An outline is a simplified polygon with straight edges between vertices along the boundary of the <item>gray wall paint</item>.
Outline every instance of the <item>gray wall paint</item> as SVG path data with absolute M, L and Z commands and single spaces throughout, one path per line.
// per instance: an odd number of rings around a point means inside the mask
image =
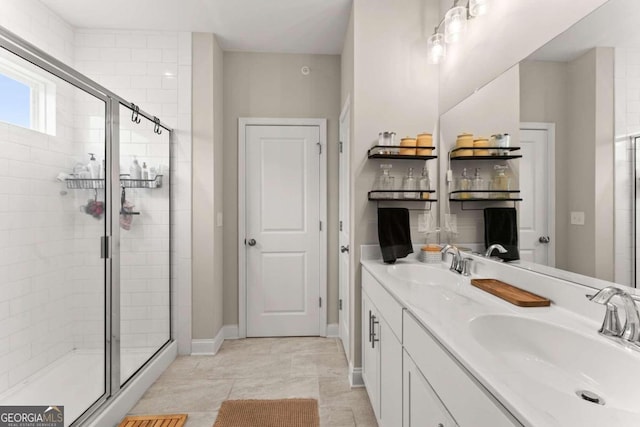
M 614 208 L 614 177 L 613 48 L 596 48 L 569 62 L 526 61 L 521 64 L 521 121 L 556 122 L 556 267 L 606 280 L 613 280 L 614 268 L 614 232 L 613 228 Z M 585 226 L 570 225 L 570 214 L 573 210 L 585 212 Z
M 556 213 L 556 234 L 555 238 L 556 252 L 556 267 L 565 269 L 567 265 L 568 239 L 568 179 L 567 175 L 568 153 L 567 141 L 569 136 L 567 105 L 568 99 L 567 64 L 563 62 L 543 61 L 525 61 L 520 64 L 520 117 L 522 122 L 540 122 L 555 123 L 555 156 L 556 160 L 555 177 L 556 195 L 555 199 Z
M 214 35 L 207 33 L 193 33 L 193 85 L 194 89 L 192 97 L 193 166 L 192 185 L 193 204 L 192 217 L 192 287 L 192 335 L 194 339 L 213 339 L 222 327 L 223 308 L 222 303 L 222 229 L 216 226 L 216 212 L 221 211 L 222 189 L 222 52 Z
M 341 68 L 339 55 L 313 55 L 224 52 L 224 147 L 223 151 L 224 167 L 224 216 L 225 220 L 223 241 L 224 253 L 224 325 L 238 324 L 238 226 L 238 181 L 237 177 L 238 153 L 238 117 L 296 118 L 327 118 L 328 156 L 328 324 L 337 323 L 338 279 L 337 269 L 338 249 L 338 124 L 340 109 L 340 81 Z M 311 74 L 305 77 L 300 70 L 305 64 L 311 68 Z

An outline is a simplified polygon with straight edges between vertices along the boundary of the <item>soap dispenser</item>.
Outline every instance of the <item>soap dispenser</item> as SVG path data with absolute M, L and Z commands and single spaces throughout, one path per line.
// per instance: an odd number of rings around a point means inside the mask
M 97 161 L 95 157 L 94 153 L 88 153 L 90 156 L 90 160 L 87 166 L 88 169 L 90 174 L 90 178 L 93 179 L 99 179 L 100 177 L 100 166 Z
M 403 180 L 403 191 L 404 189 L 403 195 L 404 199 L 417 199 L 416 189 L 417 191 L 417 183 L 416 179 L 413 175 L 413 168 L 409 167 L 406 175 Z
M 510 179 L 505 173 L 508 168 L 508 165 L 494 165 L 495 174 L 491 182 L 491 191 L 498 191 L 491 194 L 493 199 L 508 199 L 510 195 L 509 191 L 510 189 Z
M 475 199 L 482 199 L 486 198 L 486 193 L 481 192 L 485 189 L 484 179 L 480 175 L 480 168 L 476 168 L 474 177 L 471 183 L 471 188 L 474 192 L 471 197 Z

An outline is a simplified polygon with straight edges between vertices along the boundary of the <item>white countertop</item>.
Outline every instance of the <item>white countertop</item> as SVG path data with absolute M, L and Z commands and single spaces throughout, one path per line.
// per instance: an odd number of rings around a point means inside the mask
M 374 276 L 451 354 L 525 426 L 635 427 L 640 426 L 640 401 L 634 397 L 640 396 L 640 384 L 633 380 L 640 377 L 640 351 L 627 349 L 597 333 L 602 317 L 586 317 L 554 302 L 550 307 L 532 308 L 518 307 L 476 288 L 470 284 L 470 279 L 448 271 L 448 264 L 421 264 L 412 255 L 391 265 L 385 264 L 380 259 L 361 259 L 362 266 Z M 597 370 L 605 372 L 611 368 L 612 374 L 603 382 L 585 375 L 578 378 L 542 365 L 546 362 L 523 353 L 507 361 L 500 358 L 500 353 L 484 347 L 474 336 L 471 326 L 473 320 L 481 316 L 494 314 L 512 316 L 546 322 L 587 338 L 599 350 L 594 353 L 573 348 L 570 354 L 586 358 L 589 365 L 597 365 Z M 449 281 L 439 286 L 399 279 L 391 273 L 391 269 L 406 264 L 417 264 L 442 270 L 451 276 Z M 611 353 L 620 355 L 633 372 L 620 371 L 607 360 L 587 360 Z M 602 406 L 582 400 L 575 395 L 577 389 L 592 390 L 605 399 L 606 404 Z M 504 265 L 491 268 L 516 270 L 501 274 L 520 275 L 532 274 Z M 556 338 L 550 337 L 549 346 L 569 345 Z M 583 291 L 579 289 L 574 297 L 585 299 Z M 497 275 L 471 277 L 502 278 Z M 532 277 L 529 282 L 540 281 L 540 277 Z M 548 289 L 549 283 L 545 283 L 540 289 Z M 518 358 L 521 363 L 509 363 Z M 561 299 L 566 300 L 567 296 L 563 294 Z M 520 285 L 512 279 L 510 283 Z M 624 408 L 633 408 L 633 412 Z M 578 301 L 576 305 L 585 303 Z

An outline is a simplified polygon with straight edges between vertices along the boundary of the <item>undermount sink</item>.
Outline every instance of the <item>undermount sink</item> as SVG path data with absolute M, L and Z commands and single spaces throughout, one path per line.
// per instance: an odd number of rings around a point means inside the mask
M 458 275 L 447 270 L 432 266 L 416 264 L 399 264 L 395 265 L 387 266 L 387 272 L 391 275 L 399 279 L 409 281 L 417 284 L 434 285 L 442 285 L 448 283 L 454 283 L 459 279 Z
M 637 387 L 640 382 L 640 353 L 612 342 L 603 337 L 589 337 L 560 326 L 529 318 L 510 315 L 482 315 L 470 321 L 470 329 L 472 337 L 493 356 L 499 366 L 526 376 L 528 382 L 534 382 L 570 395 L 587 400 L 580 392 L 585 391 L 595 394 L 605 406 L 635 413 L 640 413 L 640 392 Z

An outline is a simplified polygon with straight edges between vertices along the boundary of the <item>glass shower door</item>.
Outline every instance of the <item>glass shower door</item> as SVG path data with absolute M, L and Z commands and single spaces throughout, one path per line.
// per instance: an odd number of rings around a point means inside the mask
M 165 345 L 170 339 L 170 260 L 169 157 L 169 132 L 157 127 L 155 123 L 138 114 L 127 105 L 120 104 L 120 161 L 121 209 L 119 221 L 120 231 L 120 299 L 121 303 L 120 322 L 120 380 L 122 385 Z
M 107 157 L 106 144 L 106 99 L 80 89 L 4 49 L 0 51 L 0 405 L 64 405 L 65 426 L 70 424 L 107 395 L 106 276 L 107 260 L 102 257 L 101 244 L 107 232 L 104 161 Z

